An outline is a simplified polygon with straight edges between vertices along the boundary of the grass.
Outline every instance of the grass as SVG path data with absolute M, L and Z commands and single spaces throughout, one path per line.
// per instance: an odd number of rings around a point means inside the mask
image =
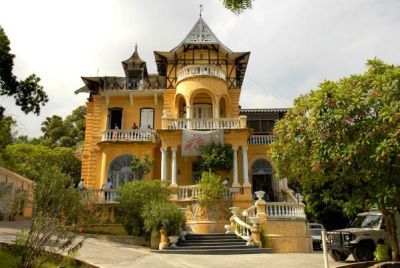
M 62 257 L 58 258 L 54 257 L 47 260 L 39 267 L 46 268 L 51 268 L 64 267 L 68 268 L 83 267 L 82 265 L 76 263 L 73 259 Z M 15 257 L 11 252 L 10 250 L 2 248 L 0 248 L 0 267 L 3 268 L 13 268 L 17 267 L 16 265 L 16 261 Z

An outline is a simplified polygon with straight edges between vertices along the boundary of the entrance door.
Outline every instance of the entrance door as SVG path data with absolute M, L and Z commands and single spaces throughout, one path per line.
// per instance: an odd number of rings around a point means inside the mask
M 141 109 L 140 126 L 141 129 L 154 129 L 154 109 L 150 108 L 144 108 L 146 109 Z
M 271 164 L 266 160 L 264 159 L 258 159 L 253 163 L 252 168 L 252 180 L 253 186 L 252 188 L 253 192 L 259 191 L 263 191 L 265 192 L 264 199 L 268 201 L 274 201 L 275 197 L 273 181 L 273 172 Z
M 194 113 L 193 115 L 195 119 L 201 119 L 212 118 L 212 105 L 210 104 L 195 104 L 194 107 Z
M 264 191 L 265 193 L 264 198 L 268 201 L 273 201 L 274 196 L 272 184 L 272 175 L 270 174 L 263 174 L 261 175 L 254 175 L 252 176 L 253 182 L 253 192 L 260 191 Z

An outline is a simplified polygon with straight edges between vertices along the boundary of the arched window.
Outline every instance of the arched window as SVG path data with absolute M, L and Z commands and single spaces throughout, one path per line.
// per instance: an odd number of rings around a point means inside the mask
M 272 166 L 269 161 L 268 161 L 264 159 L 258 159 L 253 163 L 252 168 L 252 174 L 271 174 L 273 173 Z
M 134 156 L 130 155 L 121 155 L 114 159 L 109 166 L 108 177 L 111 181 L 112 187 L 114 190 L 126 182 L 138 179 L 141 179 L 138 175 L 132 172 L 131 164 Z

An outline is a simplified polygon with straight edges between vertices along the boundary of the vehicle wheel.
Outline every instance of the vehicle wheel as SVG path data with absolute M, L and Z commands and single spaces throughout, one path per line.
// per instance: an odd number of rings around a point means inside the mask
M 329 254 L 333 260 L 334 259 L 336 261 L 343 261 L 347 259 L 349 255 L 345 254 L 342 252 L 338 250 L 331 250 L 330 249 Z
M 353 251 L 353 255 L 354 259 L 358 262 L 367 261 L 372 261 L 374 258 L 373 254 L 373 250 L 370 246 L 366 245 L 358 245 Z

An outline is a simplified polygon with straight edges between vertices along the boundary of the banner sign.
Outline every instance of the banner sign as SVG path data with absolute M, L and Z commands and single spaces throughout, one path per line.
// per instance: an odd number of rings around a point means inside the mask
M 199 156 L 201 153 L 201 146 L 212 143 L 219 144 L 223 144 L 224 140 L 224 130 L 202 131 L 197 131 L 186 129 L 182 129 L 182 156 Z

